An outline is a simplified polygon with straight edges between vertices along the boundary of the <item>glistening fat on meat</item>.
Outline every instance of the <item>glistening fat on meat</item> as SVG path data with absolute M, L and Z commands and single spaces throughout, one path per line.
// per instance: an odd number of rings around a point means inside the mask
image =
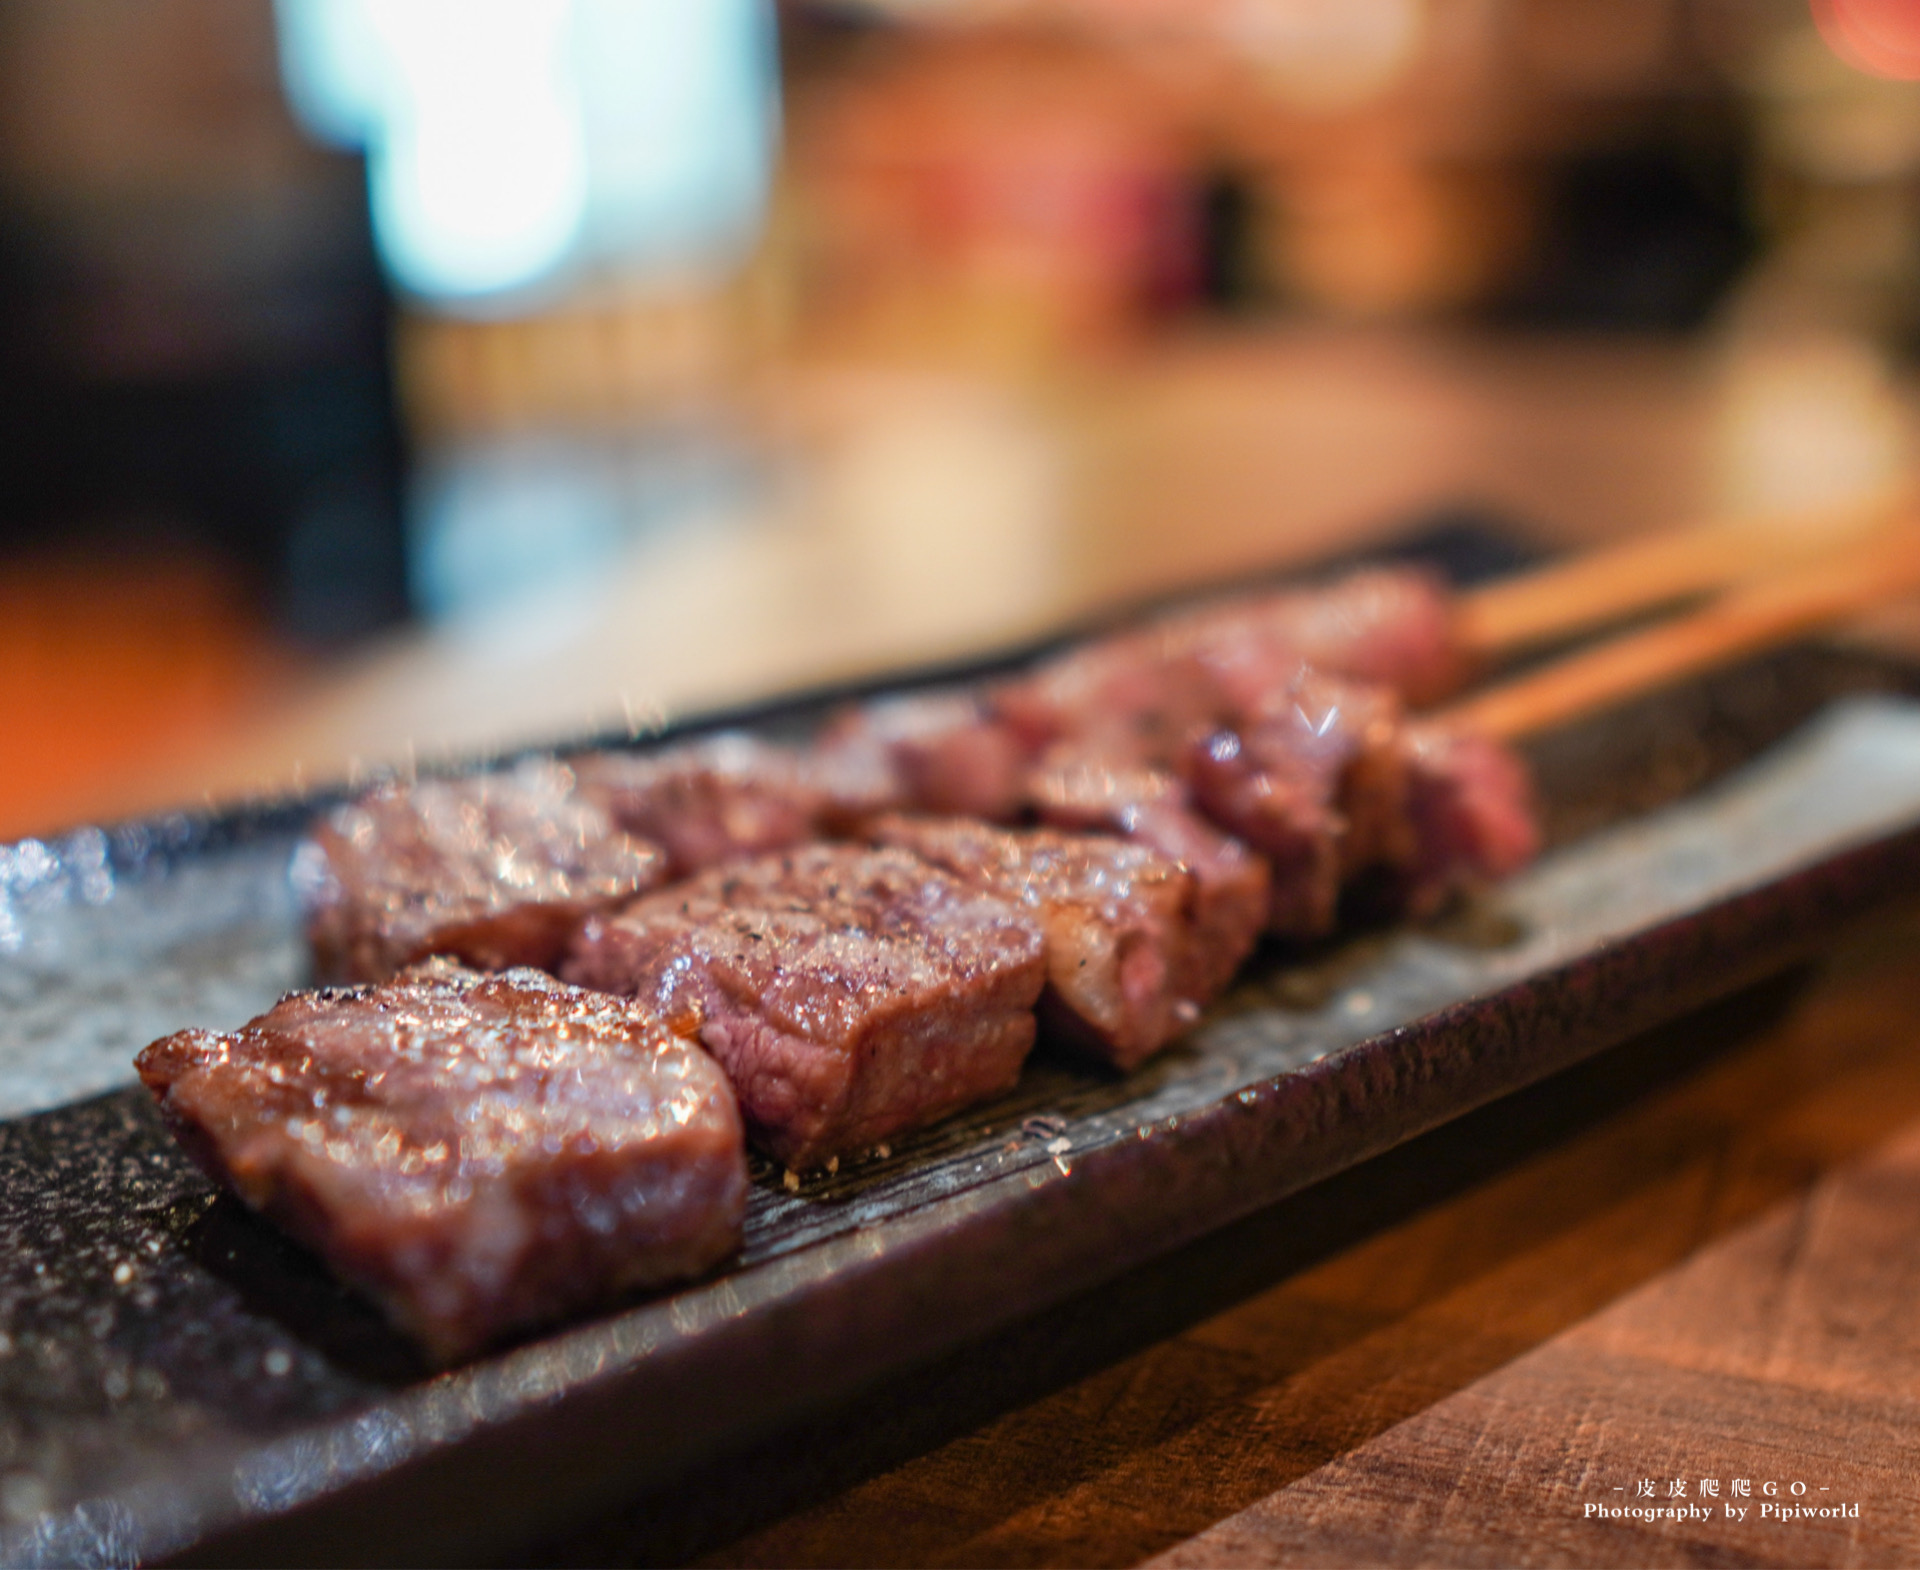
M 747 1190 L 743 1135 L 733 1094 L 716 1063 L 628 1001 L 575 989 L 529 969 L 484 976 L 438 960 L 378 985 L 294 994 L 230 1035 L 188 1029 L 148 1046 L 136 1065 L 177 1137 L 211 1175 L 322 1255 L 337 1274 L 367 1291 L 439 1361 L 457 1360 L 506 1335 L 605 1304 L 626 1291 L 695 1276 L 737 1249 Z
M 621 831 L 602 808 L 579 797 L 571 769 L 537 760 L 507 771 L 439 781 L 391 782 L 322 818 L 296 856 L 295 875 L 308 916 L 308 931 L 318 977 L 328 981 L 376 981 L 421 958 L 443 953 L 483 969 L 555 966 L 582 918 L 660 883 L 667 874 L 667 859 L 654 844 Z
M 1013 1086 L 1035 1036 L 1033 1009 L 1047 975 L 1045 941 L 1035 917 L 1011 902 L 978 891 L 904 850 L 817 845 L 724 867 L 585 923 L 562 972 L 570 981 L 635 997 L 677 1029 L 696 1034 L 732 1078 L 754 1142 L 793 1169 L 859 1153 Z

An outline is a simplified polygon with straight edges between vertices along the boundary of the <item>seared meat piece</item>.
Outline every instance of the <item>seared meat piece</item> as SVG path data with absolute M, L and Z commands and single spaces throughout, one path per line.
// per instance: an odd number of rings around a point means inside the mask
M 1117 762 L 1163 763 L 1175 757 L 1191 734 L 1216 722 L 1220 699 L 1204 672 L 1185 656 L 1185 644 L 1157 626 L 1094 640 L 1050 659 L 1028 674 L 994 685 L 987 700 L 992 710 L 1032 758 L 1059 743 L 1071 743 L 1077 750 Z
M 1146 846 L 1114 838 L 1037 829 L 1005 831 L 965 818 L 895 818 L 880 819 L 871 830 L 876 842 L 905 847 L 973 886 L 1033 911 L 1046 936 L 1048 981 L 1039 1006 L 1042 1023 L 1080 1047 L 1121 1069 L 1131 1069 L 1196 1019 L 1208 995 L 1192 993 L 1194 877 L 1184 868 Z
M 1186 613 L 1178 623 L 1189 640 L 1199 633 L 1212 640 L 1238 635 L 1252 639 L 1264 649 L 1331 675 L 1386 687 L 1409 704 L 1427 703 L 1456 689 L 1467 675 L 1465 655 L 1455 634 L 1452 593 L 1440 577 L 1419 567 L 1363 568 L 1327 585 L 1281 590 L 1220 607 Z
M 1280 937 L 1313 937 L 1332 931 L 1341 881 L 1338 843 L 1343 824 L 1336 802 L 1341 759 L 1316 751 L 1302 758 L 1283 745 L 1268 745 L 1272 732 L 1255 731 L 1249 739 L 1224 729 L 1214 734 L 1196 753 L 1192 770 L 1196 798 L 1211 820 L 1227 828 L 1266 859 L 1271 870 L 1270 900 L 1264 926 Z
M 1361 868 L 1378 863 L 1407 865 L 1415 849 L 1407 817 L 1404 759 L 1399 749 L 1400 707 L 1386 691 L 1302 671 L 1244 731 L 1221 730 L 1192 750 L 1188 766 L 1195 801 L 1210 820 L 1268 859 L 1273 879 L 1268 929 L 1285 937 L 1313 937 L 1333 930 L 1342 883 Z
M 1407 809 L 1415 847 L 1406 904 L 1414 914 L 1426 914 L 1439 906 L 1450 893 L 1507 877 L 1529 863 L 1539 851 L 1539 831 L 1527 766 L 1512 750 L 1487 738 L 1423 723 L 1406 726 L 1402 742 L 1406 759 Z
M 426 955 L 448 954 L 485 970 L 526 964 L 551 969 L 584 916 L 659 884 L 666 874 L 666 859 L 653 844 L 617 830 L 605 811 L 576 795 L 572 771 L 547 762 L 528 762 L 508 772 L 413 784 L 389 783 L 322 819 L 295 860 L 317 973 L 324 980 L 377 980 Z
M 1426 915 L 1452 892 L 1509 875 L 1537 854 L 1538 840 L 1526 768 L 1516 755 L 1493 741 L 1403 719 L 1397 702 L 1383 690 L 1307 675 L 1293 685 L 1290 702 L 1277 706 L 1242 734 L 1220 731 L 1194 752 L 1191 770 L 1195 798 L 1209 818 L 1270 859 L 1275 882 L 1268 930 L 1289 937 L 1314 937 L 1332 930 L 1341 889 L 1364 872 L 1385 875 L 1375 893 L 1390 895 L 1393 906 Z
M 1454 688 L 1463 674 L 1463 657 L 1454 636 L 1452 604 L 1441 580 L 1416 568 L 1382 568 L 1356 572 L 1330 585 L 1246 597 L 1173 614 L 1144 628 L 1088 642 L 991 691 L 991 705 L 1033 754 L 1061 739 L 1072 739 L 1112 760 L 1172 765 L 1194 741 L 1218 728 L 1242 729 L 1306 668 L 1388 687 L 1410 702 L 1422 702 Z
M 1010 902 L 981 893 L 903 850 L 816 845 L 711 870 L 683 885 L 642 897 L 615 915 L 594 917 L 580 931 L 563 972 L 570 981 L 632 996 L 705 1045 L 729 1072 L 755 1143 L 796 1170 L 857 1153 L 1012 1086 L 1035 1037 L 1034 1005 L 1046 978 L 1045 940 L 1034 918 Z
M 957 690 L 914 694 L 869 702 L 842 712 L 826 727 L 815 750 L 830 772 L 887 777 L 889 784 L 883 808 L 904 807 L 932 813 L 964 815 L 991 820 L 1011 818 L 1020 808 L 1025 751 L 1015 734 L 998 720 L 987 715 L 971 692 Z M 864 768 L 851 769 L 851 760 L 860 760 Z
M 1028 778 L 1029 800 L 1044 823 L 1064 829 L 1114 834 L 1148 847 L 1186 868 L 1193 876 L 1192 932 L 1187 975 L 1180 985 L 1181 995 L 1207 1001 L 1220 993 L 1252 950 L 1268 918 L 1270 878 L 1267 863 L 1238 841 L 1212 827 L 1194 812 L 1185 785 L 1168 772 L 1138 765 L 1120 765 L 1057 748 Z
M 799 755 L 740 733 L 727 733 L 682 746 L 645 754 L 599 753 L 573 759 L 581 796 L 602 806 L 620 828 L 659 844 L 666 851 L 671 877 L 682 878 L 721 862 L 786 848 L 815 836 L 828 799 Z
M 825 804 L 818 824 L 825 838 L 857 835 L 862 825 L 877 815 L 900 809 L 905 799 L 905 786 L 889 748 L 865 725 L 845 722 L 843 715 L 830 722 L 804 755 L 808 777 L 821 792 Z
M 485 976 L 436 960 L 379 985 L 292 994 L 232 1035 L 188 1029 L 148 1046 L 136 1066 L 180 1140 L 210 1174 L 319 1253 L 338 1274 L 367 1291 L 439 1361 L 457 1360 L 506 1335 L 608 1302 L 628 1290 L 697 1275 L 737 1248 L 747 1190 L 742 1131 L 733 1095 L 718 1067 L 696 1046 L 672 1035 L 631 1002 L 564 986 L 530 969 Z

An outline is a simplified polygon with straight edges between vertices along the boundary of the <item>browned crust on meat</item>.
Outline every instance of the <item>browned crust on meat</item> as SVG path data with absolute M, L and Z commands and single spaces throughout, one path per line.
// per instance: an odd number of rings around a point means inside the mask
M 554 968 L 585 916 L 655 886 L 667 875 L 666 859 L 654 844 L 618 830 L 602 808 L 577 796 L 572 771 L 552 763 L 529 763 L 511 771 L 452 780 L 390 783 L 331 813 L 315 826 L 295 862 L 318 980 L 338 982 L 378 980 L 431 955 L 447 955 L 479 969 Z
M 294 994 L 234 1033 L 184 1031 L 148 1046 L 136 1066 L 177 1137 L 204 1170 L 322 1256 L 339 1275 L 366 1291 L 439 1362 L 459 1360 L 498 1338 L 606 1303 L 631 1290 L 697 1275 L 737 1248 L 747 1191 L 741 1127 L 734 1098 L 716 1064 L 627 1001 L 585 992 L 524 969 L 486 978 L 439 961 L 380 985 Z
M 857 1153 L 1011 1087 L 1034 1040 L 1033 1006 L 1045 979 L 1045 945 L 1036 921 L 1011 903 L 980 893 L 905 851 L 819 845 L 718 870 L 586 924 L 563 971 L 570 980 L 635 996 L 678 1028 L 698 1035 L 732 1077 L 755 1144 L 791 1167 L 803 1168 Z
M 965 819 L 892 816 L 875 822 L 872 833 L 878 843 L 903 846 L 968 882 L 1034 910 L 1047 937 L 1048 981 L 1039 1012 L 1052 1033 L 1124 1071 L 1145 1060 L 1196 1019 L 1207 998 L 1190 994 L 1185 985 L 1193 978 L 1193 877 L 1185 868 L 1147 846 L 1112 837 L 1038 829 L 1005 831 Z

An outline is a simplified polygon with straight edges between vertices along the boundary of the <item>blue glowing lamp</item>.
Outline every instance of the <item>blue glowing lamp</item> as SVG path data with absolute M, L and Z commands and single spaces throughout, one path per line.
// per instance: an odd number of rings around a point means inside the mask
M 483 316 L 522 311 L 584 274 L 725 268 L 750 246 L 762 216 L 777 137 L 778 107 L 774 16 L 767 0 L 276 0 L 282 72 L 288 98 L 303 126 L 324 142 L 366 149 L 375 239 L 396 286 L 437 307 Z

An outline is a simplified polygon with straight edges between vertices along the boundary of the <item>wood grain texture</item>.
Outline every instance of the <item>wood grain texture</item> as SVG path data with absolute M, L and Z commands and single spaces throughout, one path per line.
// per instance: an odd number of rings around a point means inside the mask
M 1920 1559 L 1920 1324 L 1910 1312 L 1920 1272 L 1920 975 L 1912 974 L 1920 922 L 1885 923 L 1834 961 L 1790 1017 L 1706 1068 L 1579 1135 L 1156 1346 L 714 1554 L 704 1564 L 1123 1564 L 1164 1554 L 1170 1564 L 1884 1564 Z M 1736 1477 L 1753 1482 L 1748 1521 L 1689 1526 L 1584 1520 L 1587 1501 L 1618 1507 L 1646 1477 L 1665 1495 L 1671 1480 L 1719 1479 L 1723 1504 Z M 1860 1519 L 1783 1525 L 1758 1519 L 1765 1481 L 1808 1483 L 1811 1501 L 1860 1501 Z
M 1500 1564 L 1911 1563 L 1920 1556 L 1920 1342 L 1911 1308 L 1920 1278 L 1914 1219 L 1920 1215 L 1920 1129 L 1909 1128 L 1898 1139 L 1600 1315 L 1164 1556 L 1163 1565 L 1414 1563 Z M 1709 1521 L 1592 1519 L 1587 1507 L 1673 1506 L 1676 1481 Z M 1859 1506 L 1859 1517 L 1799 1521 L 1763 1513 L 1799 1504 Z M 1751 1492 L 1736 1498 L 1733 1480 L 1746 1479 Z M 1702 1497 L 1702 1478 L 1718 1485 L 1714 1497 Z

